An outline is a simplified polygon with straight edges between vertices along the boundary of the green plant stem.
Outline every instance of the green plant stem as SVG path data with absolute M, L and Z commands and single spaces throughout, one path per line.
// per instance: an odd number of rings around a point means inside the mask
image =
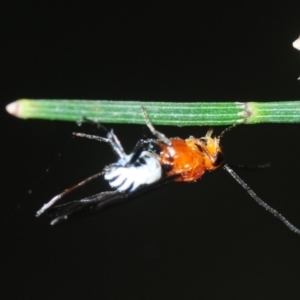
M 203 125 L 208 126 L 242 124 L 269 123 L 296 123 L 300 122 L 300 101 L 274 102 L 263 103 L 253 102 L 222 102 L 218 103 L 200 102 L 189 103 L 157 102 L 128 101 L 88 100 L 45 100 L 21 99 L 12 103 L 7 106 L 7 111 L 17 117 L 26 119 L 30 118 L 52 120 L 72 121 L 81 122 L 85 118 L 103 123 L 146 124 L 142 114 L 141 107 L 145 107 L 151 121 L 155 125 L 195 126 L 199 126 Z

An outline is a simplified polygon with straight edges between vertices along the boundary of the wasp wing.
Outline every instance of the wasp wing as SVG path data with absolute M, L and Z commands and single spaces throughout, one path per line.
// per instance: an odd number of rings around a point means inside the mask
M 120 203 L 125 200 L 132 198 L 163 185 L 173 181 L 175 176 L 169 176 L 171 177 L 166 177 L 155 183 L 149 185 L 145 185 L 132 192 L 121 192 L 116 190 L 112 191 L 107 191 L 96 194 L 82 199 L 70 202 L 53 207 L 49 209 L 46 213 L 52 218 L 51 225 L 57 224 L 73 218 L 84 216 L 112 205 Z
M 127 197 L 127 193 L 117 191 L 108 191 L 99 193 L 82 199 L 70 202 L 60 205 L 54 207 L 48 210 L 47 214 L 52 218 L 51 225 L 57 224 L 67 220 L 70 218 L 78 217 L 86 215 L 103 208 L 106 206 L 114 204 L 119 202 L 123 200 Z

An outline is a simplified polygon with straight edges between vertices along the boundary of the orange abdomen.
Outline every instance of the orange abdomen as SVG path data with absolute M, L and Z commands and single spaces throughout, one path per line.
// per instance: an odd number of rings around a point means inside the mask
M 179 174 L 180 176 L 174 180 L 177 181 L 194 181 L 198 179 L 203 175 L 205 171 L 204 160 L 204 156 L 195 143 L 191 140 L 184 140 L 177 138 L 171 138 L 170 140 L 172 144 L 170 147 L 164 144 L 160 144 L 162 151 L 160 156 L 161 164 L 164 165 L 168 165 L 171 167 L 170 171 L 167 171 L 167 176 Z

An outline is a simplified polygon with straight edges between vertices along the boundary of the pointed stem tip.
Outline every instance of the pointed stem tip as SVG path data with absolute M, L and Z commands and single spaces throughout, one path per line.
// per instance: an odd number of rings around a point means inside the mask
M 6 110 L 8 113 L 17 117 L 19 116 L 19 113 L 20 109 L 18 101 L 14 101 L 16 102 L 13 102 L 9 104 L 6 106 Z

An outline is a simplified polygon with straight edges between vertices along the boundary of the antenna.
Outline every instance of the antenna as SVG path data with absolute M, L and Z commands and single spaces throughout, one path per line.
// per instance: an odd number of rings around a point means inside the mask
M 223 168 L 225 170 L 240 184 L 256 202 L 264 208 L 275 217 L 279 219 L 287 227 L 292 231 L 297 234 L 300 235 L 300 230 L 291 223 L 282 215 L 277 211 L 262 200 L 258 197 L 255 193 L 238 175 L 226 164 L 225 165 L 224 163 Z

